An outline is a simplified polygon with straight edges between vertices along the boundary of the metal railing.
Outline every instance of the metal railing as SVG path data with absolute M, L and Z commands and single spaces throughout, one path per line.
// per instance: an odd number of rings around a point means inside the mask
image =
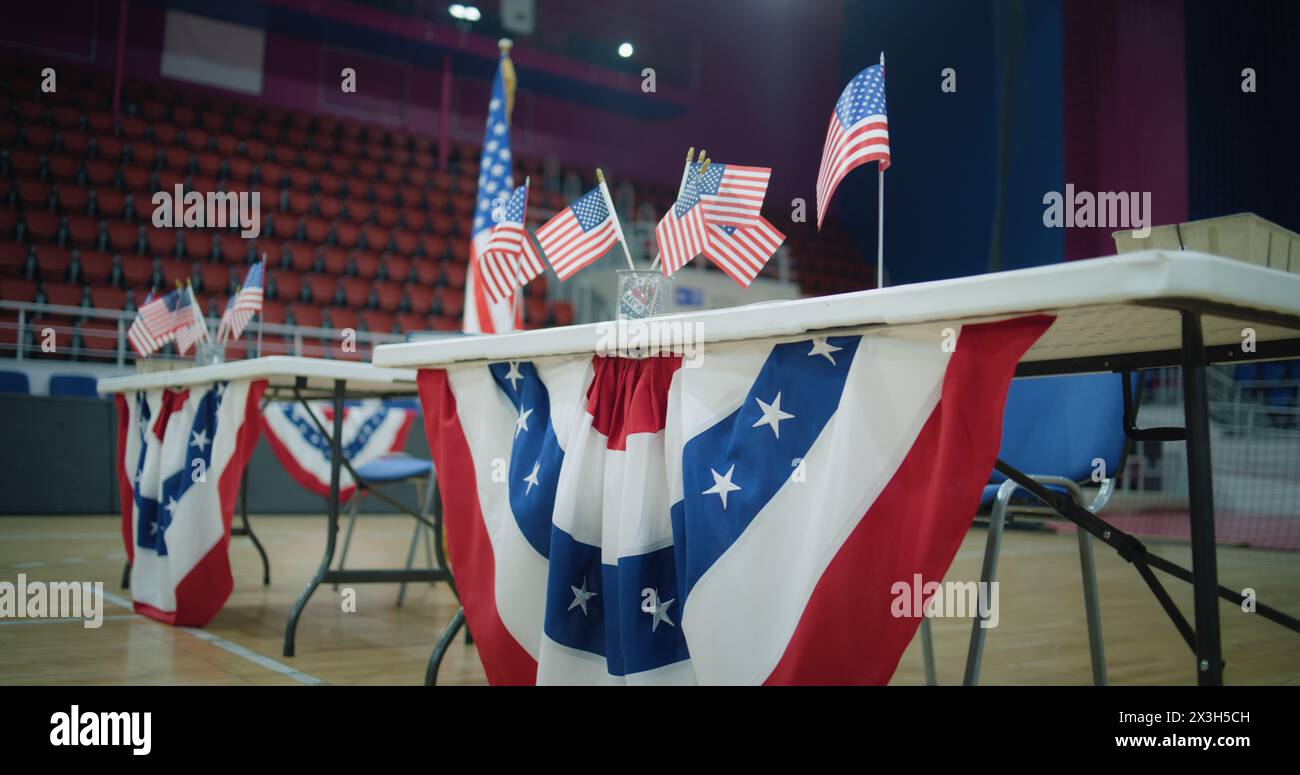
M 0 321 L 0 357 L 12 357 L 18 360 L 52 357 L 115 363 L 122 367 L 137 360 L 125 333 L 135 318 L 135 312 L 69 306 L 7 301 L 0 301 L 0 313 L 16 313 L 16 322 L 4 314 Z M 259 318 L 249 325 L 242 338 L 227 343 L 227 350 L 241 357 L 255 357 L 259 351 L 264 355 L 276 354 L 328 358 L 357 359 L 380 344 L 405 341 L 405 335 L 355 329 L 352 335 L 345 336 L 346 329 L 266 323 Z M 95 321 L 114 323 L 116 331 L 113 348 L 86 345 L 87 333 L 94 342 L 107 339 L 108 330 L 87 328 L 86 324 Z M 174 344 L 168 344 L 150 360 L 192 361 L 193 355 L 181 356 L 175 351 Z M 218 319 L 208 316 L 209 329 L 215 334 Z M 64 320 L 43 322 L 38 326 L 33 323 L 47 317 L 56 317 Z M 50 336 L 46 329 L 53 333 L 53 350 L 49 349 Z

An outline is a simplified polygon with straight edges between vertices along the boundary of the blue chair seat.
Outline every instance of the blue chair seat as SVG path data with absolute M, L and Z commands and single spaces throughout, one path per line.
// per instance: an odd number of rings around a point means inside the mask
M 428 476 L 433 467 L 431 461 L 422 459 L 399 453 L 385 456 L 369 462 L 356 468 L 356 473 L 368 483 L 377 484 L 395 482 L 418 476 Z
M 1022 504 L 1043 505 L 1036 496 L 1022 488 L 1018 488 L 1011 498 L 1011 504 Z M 981 499 L 981 508 L 992 506 L 1001 484 L 994 483 L 985 485 Z M 1058 494 L 1069 496 L 1069 492 L 1063 487 L 1055 485 L 1043 485 L 1047 489 Z

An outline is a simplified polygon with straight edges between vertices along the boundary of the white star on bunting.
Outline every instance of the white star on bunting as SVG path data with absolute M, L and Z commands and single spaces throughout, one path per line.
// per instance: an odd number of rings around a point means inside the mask
M 519 435 L 520 431 L 529 431 L 527 423 L 529 417 L 532 413 L 534 409 L 521 409 L 521 411 L 516 421 L 516 425 L 515 438 Z
M 842 350 L 842 348 L 829 343 L 827 337 L 813 337 L 812 342 L 812 349 L 806 354 L 809 356 L 822 355 L 833 365 L 837 365 L 831 353 Z
M 734 491 L 739 491 L 741 487 L 731 482 L 731 478 L 734 471 L 734 463 L 725 475 L 720 475 L 716 470 L 710 469 L 712 475 L 715 483 L 712 487 L 702 492 L 701 494 L 716 494 L 720 496 L 723 510 L 727 509 L 727 501 L 728 493 Z
M 575 596 L 574 600 L 570 605 L 567 610 L 572 610 L 576 607 L 580 607 L 584 615 L 588 614 L 587 603 L 590 599 L 598 595 L 596 592 L 587 590 L 587 581 L 584 575 L 581 588 L 571 585 L 571 589 Z
M 781 406 L 781 391 L 776 396 L 770 404 L 756 397 L 754 397 L 764 415 L 750 427 L 757 428 L 764 425 L 770 426 L 776 438 L 779 438 L 779 423 L 784 420 L 793 419 L 795 415 L 782 411 Z
M 528 484 L 525 495 L 529 495 L 533 486 L 540 486 L 538 475 L 540 467 L 540 462 L 536 462 L 532 470 L 528 476 L 524 477 L 523 481 L 527 482 Z

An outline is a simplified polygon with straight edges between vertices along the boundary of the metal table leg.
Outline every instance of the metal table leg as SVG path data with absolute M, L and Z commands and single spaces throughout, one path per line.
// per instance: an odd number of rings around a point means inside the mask
M 432 686 L 436 684 L 437 676 L 441 662 L 447 650 L 454 639 L 458 630 L 465 624 L 464 608 L 460 608 L 440 637 L 432 653 L 426 670 L 425 685 Z
M 231 530 L 231 536 L 245 536 L 249 537 L 260 556 L 263 567 L 263 585 L 266 586 L 270 584 L 269 558 L 262 544 L 252 529 L 248 516 L 247 500 L 248 482 L 247 470 L 241 475 L 240 496 L 240 509 L 242 526 Z
M 1197 666 L 1198 683 L 1202 685 L 1221 685 L 1223 670 L 1219 622 L 1216 544 L 1212 483 L 1211 447 L 1206 378 L 1206 360 L 1200 314 L 1184 310 L 1181 314 L 1182 332 L 1182 364 L 1190 513 Z
M 342 461 L 342 433 L 344 402 L 344 381 L 336 380 L 334 384 L 333 407 L 333 431 L 330 438 L 331 454 L 330 495 L 327 530 L 327 542 L 324 557 L 315 575 L 293 607 L 287 624 L 283 649 L 283 656 L 288 657 L 294 656 L 296 626 L 309 599 L 327 574 L 333 562 L 339 524 L 340 494 L 340 480 Z

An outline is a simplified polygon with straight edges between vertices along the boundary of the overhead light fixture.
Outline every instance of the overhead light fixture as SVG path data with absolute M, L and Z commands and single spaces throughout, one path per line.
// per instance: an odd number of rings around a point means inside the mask
M 619 56 L 623 58 L 627 58 L 631 57 L 634 51 L 633 45 L 629 42 L 624 42 L 619 45 L 617 52 Z
M 449 13 L 453 18 L 464 21 L 473 22 L 477 21 L 481 19 L 481 11 L 475 6 L 458 3 L 454 3 L 449 6 Z

